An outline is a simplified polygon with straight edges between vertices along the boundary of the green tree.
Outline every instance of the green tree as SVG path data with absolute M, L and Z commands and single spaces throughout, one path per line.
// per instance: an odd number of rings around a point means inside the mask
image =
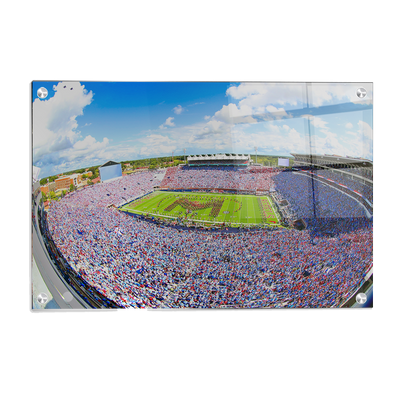
M 157 161 L 158 160 L 155 159 L 151 160 L 149 167 L 151 169 L 156 169 L 157 167 Z
M 70 192 L 73 192 L 75 190 L 75 186 L 71 183 L 69 189 Z

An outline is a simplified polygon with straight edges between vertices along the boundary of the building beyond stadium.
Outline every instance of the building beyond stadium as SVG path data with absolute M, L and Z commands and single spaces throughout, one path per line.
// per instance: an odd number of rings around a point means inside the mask
M 188 166 L 232 166 L 234 165 L 239 166 L 250 166 L 253 162 L 250 155 L 238 154 L 208 154 L 202 155 L 188 156 L 187 160 Z

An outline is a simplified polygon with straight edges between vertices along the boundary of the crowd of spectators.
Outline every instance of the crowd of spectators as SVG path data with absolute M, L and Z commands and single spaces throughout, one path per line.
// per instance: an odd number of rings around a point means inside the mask
M 151 172 L 143 172 L 135 174 L 126 175 L 112 181 L 101 183 L 91 186 L 87 186 L 82 189 L 69 193 L 66 197 L 69 203 L 81 206 L 82 207 L 92 207 L 96 206 L 103 207 L 111 205 L 119 206 L 137 197 L 150 192 L 153 188 L 155 186 L 159 184 L 159 179 Z
M 267 191 L 273 189 L 273 182 L 272 177 L 277 174 L 279 170 L 270 168 L 250 167 L 246 168 L 229 166 L 197 167 L 180 166 L 180 167 L 169 168 L 160 186 L 172 189 L 190 188 L 191 189 L 220 189 L 244 191 L 250 191 L 255 192 L 256 190 Z
M 373 190 L 372 186 L 361 183 L 360 181 L 351 179 L 351 176 L 347 175 L 343 175 L 339 173 L 328 170 L 318 170 L 313 172 L 327 179 L 329 179 L 335 182 L 346 186 L 352 190 L 357 192 L 363 196 L 373 205 Z
M 82 279 L 112 301 L 123 307 L 194 307 L 198 308 L 231 307 L 235 308 L 278 307 L 330 307 L 339 305 L 361 284 L 372 261 L 372 224 L 355 201 L 337 191 L 315 182 L 312 189 L 309 178 L 290 172 L 282 172 L 273 176 L 273 184 L 282 196 L 289 199 L 299 216 L 305 219 L 311 228 L 301 231 L 286 229 L 247 231 L 238 233 L 208 232 L 197 230 L 186 230 L 152 224 L 107 207 L 111 200 L 118 202 L 150 190 L 156 184 L 151 173 L 141 173 L 78 192 L 52 204 L 47 216 L 50 235 L 65 259 Z M 190 169 L 190 175 L 198 173 L 202 184 L 207 181 L 200 175 L 215 174 L 208 180 L 216 182 L 229 176 L 229 170 Z M 189 183 L 195 182 L 194 177 L 183 172 Z
M 371 180 L 373 180 L 373 171 L 372 167 L 368 167 L 370 168 L 343 168 L 338 170 L 340 171 L 349 172 L 349 173 L 361 176 L 362 177 Z
M 366 216 L 364 208 L 360 204 L 350 197 L 331 187 L 322 183 L 317 180 L 313 180 L 306 176 L 291 171 L 287 171 L 278 175 L 273 178 L 275 182 L 278 193 L 291 204 L 291 209 L 294 211 L 297 218 L 304 219 L 308 225 L 329 233 L 333 235 L 339 232 L 357 229 L 361 225 L 367 229 L 372 229 L 372 224 Z

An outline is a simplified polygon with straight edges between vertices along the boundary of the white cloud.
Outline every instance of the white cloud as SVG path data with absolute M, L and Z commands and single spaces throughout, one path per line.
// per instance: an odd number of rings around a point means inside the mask
M 360 99 L 356 95 L 357 90 L 361 84 L 345 83 L 316 83 L 306 86 L 306 83 L 242 83 L 242 84 L 228 88 L 226 94 L 235 100 L 239 100 L 239 108 L 245 105 L 250 107 L 254 111 L 258 110 L 262 113 L 262 107 L 266 107 L 270 105 L 297 106 L 301 103 L 307 104 L 307 100 L 310 106 L 319 107 L 323 105 L 350 102 L 359 103 Z M 366 104 L 372 101 L 372 86 L 368 84 L 363 84 L 367 91 L 369 97 L 362 102 Z
M 210 117 L 209 120 L 189 125 L 176 127 L 172 127 L 168 129 L 163 125 L 164 129 L 160 133 L 160 130 L 146 131 L 146 137 L 141 141 L 145 144 L 143 148 L 140 152 L 140 155 L 147 156 L 160 156 L 164 154 L 170 154 L 172 150 L 187 148 L 188 152 L 199 153 L 203 151 L 231 151 L 231 128 L 234 126 Z
M 46 155 L 72 147 L 75 142 L 79 140 L 80 134 L 78 130 L 78 124 L 76 120 L 78 116 L 83 115 L 83 109 L 93 101 L 93 93 L 88 91 L 78 82 L 69 82 L 68 84 L 60 83 L 52 88 L 55 90 L 55 95 L 51 98 L 47 100 L 35 99 L 33 106 L 33 159 L 34 163 L 38 162 Z
M 317 136 L 313 136 L 312 141 L 312 152 L 316 154 L 336 154 L 342 156 L 349 155 L 349 147 L 342 144 L 339 140 L 337 136 L 333 134 L 330 134 L 323 137 Z
M 358 124 L 359 128 L 359 133 L 367 140 L 372 140 L 373 138 L 373 131 L 370 125 L 364 121 L 360 120 L 359 120 Z
M 61 83 L 53 87 L 56 93 L 52 98 L 45 100 L 36 99 L 33 104 L 33 164 L 41 168 L 41 176 L 47 176 L 88 166 L 100 164 L 108 160 L 133 159 L 138 155 L 137 147 L 124 144 L 112 146 L 109 139 L 105 137 L 99 142 L 91 135 L 82 137 L 76 118 L 82 115 L 85 107 L 91 104 L 94 94 L 88 91 L 78 82 Z M 90 126 L 92 123 L 87 123 L 83 126 Z
M 345 131 L 346 135 L 343 135 L 341 141 L 344 146 L 343 153 L 337 153 L 335 154 L 346 155 L 356 157 L 360 157 L 365 158 L 371 160 L 373 159 L 373 131 L 370 125 L 366 122 L 360 119 L 357 124 L 358 128 L 357 130 L 349 130 Z
M 227 89 L 226 93 L 232 100 L 228 105 L 224 105 L 221 110 L 215 113 L 213 118 L 218 119 L 230 124 L 247 123 L 255 123 L 259 121 L 253 117 L 256 116 L 265 120 L 278 120 L 288 115 L 283 107 L 278 107 L 274 106 L 287 104 L 294 105 L 298 105 L 298 98 L 303 98 L 303 86 L 300 84 L 279 85 L 275 84 L 244 83 L 237 86 L 233 86 Z M 238 101 L 236 105 L 233 101 Z
M 324 122 L 320 122 L 323 120 L 319 117 L 316 117 L 312 115 L 306 114 L 302 115 L 301 114 L 301 118 L 304 118 L 310 120 L 311 123 L 315 126 L 320 126 L 324 124 Z M 314 118 L 317 118 L 317 120 L 314 120 Z M 325 123 L 326 125 L 326 122 Z
M 172 122 L 174 119 L 174 117 L 168 117 L 164 123 L 165 124 L 163 124 L 158 127 L 161 129 L 166 129 L 167 126 L 173 127 L 175 126 L 174 122 Z
M 335 132 L 331 132 L 330 128 L 326 125 L 329 123 L 320 117 L 311 115 L 302 115 L 302 118 L 309 119 L 311 124 L 319 130 L 319 134 L 314 134 L 312 131 L 311 144 L 311 149 L 307 149 L 315 154 L 336 154 L 341 156 L 350 155 L 349 152 L 351 152 L 350 148 L 347 142 L 343 138 L 339 139 L 337 134 Z
M 245 134 L 243 129 L 238 129 L 239 124 L 256 124 L 261 118 L 266 121 L 280 120 L 288 115 L 284 107 L 289 106 L 296 108 L 308 103 L 311 106 L 318 106 L 346 102 L 353 100 L 357 85 L 345 84 L 314 84 L 307 87 L 304 83 L 284 84 L 276 84 L 244 83 L 237 86 L 233 86 L 227 89 L 226 94 L 231 100 L 228 105 L 224 105 L 211 117 L 206 115 L 204 119 L 209 122 L 202 126 L 196 125 L 196 129 L 191 130 L 190 143 L 198 143 L 200 147 L 209 146 L 216 143 L 222 135 L 230 139 L 223 142 L 237 146 L 239 152 L 241 147 L 250 149 L 258 143 L 250 144 L 251 140 L 263 144 L 264 148 L 276 151 L 300 151 L 296 146 L 304 147 L 304 141 L 299 133 L 286 124 L 281 127 L 271 124 L 267 132 Z M 314 143 L 316 148 L 343 152 L 346 148 L 328 126 L 328 122 L 319 117 L 308 115 L 304 115 L 319 132 L 320 139 Z M 239 139 L 243 136 L 243 140 Z
M 238 105 L 231 103 L 222 106 L 220 110 L 216 111 L 212 117 L 207 115 L 203 118 L 208 122 L 204 125 L 198 124 L 195 129 L 190 129 L 187 131 L 191 133 L 189 140 L 190 144 L 195 144 L 201 148 L 210 148 L 215 147 L 217 150 L 222 149 L 222 145 L 232 148 L 233 139 L 235 130 L 239 124 L 245 129 L 244 125 L 254 124 L 259 122 L 252 116 L 257 113 L 265 115 L 267 113 L 272 114 L 265 118 L 266 120 L 275 119 L 279 119 L 287 115 L 283 108 L 278 108 L 270 104 L 257 104 L 247 103 L 243 99 Z M 243 86 L 228 89 L 227 94 L 236 97 L 253 94 L 257 91 L 246 91 L 247 89 L 256 87 L 243 84 Z M 273 125 L 269 127 L 271 132 L 275 131 L 279 137 L 279 129 Z M 242 90 L 241 94 L 231 93 L 230 90 Z
M 179 106 L 174 107 L 172 111 L 174 111 L 174 113 L 178 115 L 182 113 L 184 110 L 184 109 L 181 105 L 177 105 Z
M 128 146 L 125 142 L 114 146 L 110 145 L 105 146 L 102 150 L 94 152 L 93 156 L 89 155 L 91 154 L 85 156 L 85 161 L 87 162 L 88 157 L 92 157 L 92 161 L 88 164 L 93 165 L 104 163 L 106 161 L 111 160 L 115 161 L 136 159 L 138 155 L 139 151 L 137 146 Z
M 373 131 L 370 125 L 364 121 L 360 120 L 359 119 L 358 126 L 359 127 L 358 134 L 358 138 L 360 142 L 359 148 L 360 146 L 362 149 L 362 157 L 372 160 L 373 158 Z
M 173 117 L 169 117 L 169 119 L 168 117 L 165 123 L 165 125 L 173 127 L 174 126 L 176 125 L 171 121 L 174 119 Z
M 138 154 L 138 147 L 126 145 L 126 143 L 112 146 L 106 137 L 100 143 L 93 138 L 87 136 L 83 141 L 79 141 L 71 148 L 58 152 L 51 153 L 44 156 L 40 162 L 42 167 L 41 176 L 47 176 L 84 167 L 101 164 L 109 160 L 115 160 L 113 161 L 136 159 Z
M 289 140 L 291 148 L 293 152 L 298 151 L 295 149 L 300 149 L 305 147 L 305 143 L 304 134 L 303 135 L 298 132 L 293 128 L 292 127 L 289 131 Z
M 328 122 L 322 119 L 322 118 L 310 115 L 303 115 L 302 118 L 308 118 L 313 126 L 314 126 L 325 136 L 317 135 L 312 135 L 312 151 L 317 154 L 336 154 L 342 156 L 360 157 L 370 159 L 372 160 L 372 149 L 373 145 L 372 140 L 372 129 L 369 124 L 361 120 L 358 123 L 358 129 L 356 132 L 348 130 L 344 132 L 348 135 L 339 135 L 335 132 L 332 132 L 328 126 Z M 346 127 L 351 125 L 351 127 L 354 125 L 346 123 Z
M 347 102 L 358 99 L 355 94 L 357 87 L 351 84 L 338 84 L 330 83 L 326 84 L 321 83 L 317 84 L 313 84 L 309 86 L 309 102 L 311 106 L 319 107 L 323 105 L 330 104 L 336 104 L 340 103 Z
M 346 123 L 345 127 L 348 129 L 352 129 L 353 127 L 352 123 L 348 122 L 349 123 Z
M 249 84 L 245 83 L 228 89 L 227 94 L 231 98 L 228 104 L 223 106 L 212 115 L 204 115 L 204 121 L 186 126 L 175 127 L 172 116 L 159 128 L 164 130 L 162 135 L 159 130 L 149 134 L 140 152 L 144 156 L 157 156 L 170 153 L 179 148 L 188 148 L 190 152 L 214 151 L 253 152 L 254 146 L 258 146 L 260 153 L 273 154 L 288 154 L 292 152 L 309 152 L 309 138 L 304 136 L 304 132 L 295 130 L 290 119 L 283 126 L 270 122 L 288 116 L 284 107 L 291 106 L 297 108 L 307 103 L 306 88 L 305 84 Z M 362 136 L 372 136 L 372 130 L 362 124 L 354 135 L 339 135 L 327 121 L 318 116 L 305 115 L 318 133 L 312 137 L 312 151 L 316 153 L 331 153 L 345 155 L 362 156 L 367 153 L 360 146 Z M 316 84 L 309 86 L 308 101 L 311 106 L 316 106 L 346 102 L 354 100 L 355 86 L 349 85 Z M 260 117 L 267 122 L 259 123 Z M 177 110 L 181 110 L 182 106 L 176 106 Z
M 314 127 L 318 128 L 319 131 L 327 135 L 333 135 L 327 126 L 328 122 L 324 120 L 320 117 L 315 116 L 311 115 L 303 115 L 300 117 L 304 118 L 309 119 L 311 123 Z
M 254 146 L 258 146 L 258 154 L 278 154 L 287 155 L 293 152 L 304 152 L 305 150 L 306 141 L 304 137 L 304 134 L 300 133 L 293 128 L 289 128 L 287 125 L 280 127 L 272 123 L 265 124 L 265 129 L 259 131 L 250 133 L 245 129 L 243 130 L 241 126 L 238 126 L 233 129 L 232 136 L 233 152 L 254 152 Z
M 271 105 L 267 105 L 269 106 L 266 106 L 266 111 L 271 112 L 276 112 L 278 109 L 275 107 Z M 260 111 L 264 108 L 260 107 Z M 282 108 L 281 109 L 282 111 Z
M 55 95 L 47 100 L 36 99 L 33 104 L 33 164 L 41 168 L 41 176 L 46 176 L 79 168 L 84 164 L 90 166 L 112 159 L 118 159 L 122 155 L 134 155 L 138 151 L 133 147 L 110 146 L 110 141 L 106 136 L 100 142 L 90 135 L 82 137 L 76 118 L 82 115 L 85 107 L 91 104 L 94 94 L 78 82 L 71 82 L 65 83 L 61 82 L 53 87 Z M 87 123 L 83 126 L 90 126 L 92 123 Z
M 285 105 L 283 104 L 297 105 L 299 101 L 303 101 L 305 85 L 298 83 L 293 84 L 253 83 L 242 83 L 242 84 L 228 88 L 226 94 L 236 100 L 240 100 L 240 106 L 246 105 L 252 108 L 263 107 L 274 104 Z
M 257 122 L 252 116 L 252 109 L 245 105 L 239 108 L 235 104 L 231 103 L 228 105 L 224 105 L 221 110 L 217 111 L 214 115 L 213 119 L 219 120 L 229 124 L 238 123 L 253 123 Z
M 186 132 L 190 134 L 189 138 L 189 142 L 193 144 L 195 143 L 204 148 L 213 147 L 215 143 L 219 140 L 227 143 L 226 138 L 231 136 L 231 130 L 234 125 L 221 120 L 216 119 L 213 116 L 208 122 L 195 125 L 188 129 L 185 126 Z
M 319 117 L 315 116 L 311 116 L 310 118 L 311 124 L 318 128 L 325 129 L 326 129 L 327 121 L 326 121 Z
M 139 154 L 142 156 L 158 156 L 166 154 L 170 154 L 173 151 L 177 149 L 176 141 L 172 139 L 167 136 L 165 136 L 158 134 L 150 134 L 141 140 L 146 144 L 141 147 Z
M 91 135 L 87 135 L 84 140 L 76 142 L 73 147 L 73 150 L 78 151 L 90 150 L 91 151 L 99 148 L 103 148 L 107 146 L 109 142 L 108 138 L 103 138 L 103 142 L 97 142 L 95 138 L 94 139 Z

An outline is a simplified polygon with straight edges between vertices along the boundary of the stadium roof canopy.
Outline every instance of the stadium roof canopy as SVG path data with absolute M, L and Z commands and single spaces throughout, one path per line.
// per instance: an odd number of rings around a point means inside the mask
M 320 162 L 336 164 L 351 164 L 366 168 L 367 167 L 372 167 L 374 163 L 370 160 L 362 158 L 334 155 L 322 154 L 324 155 L 318 154 L 311 154 L 291 153 L 295 158 L 295 162 L 301 159 L 311 159 L 312 156 L 314 162 Z
M 233 160 L 244 160 L 242 161 L 250 160 L 250 155 L 228 154 L 212 154 L 210 155 L 202 155 L 188 156 L 187 160 L 188 162 L 193 161 L 202 161 Z
M 113 161 L 109 161 L 104 164 L 99 167 L 103 167 L 110 166 L 112 165 L 116 165 L 121 164 Z

